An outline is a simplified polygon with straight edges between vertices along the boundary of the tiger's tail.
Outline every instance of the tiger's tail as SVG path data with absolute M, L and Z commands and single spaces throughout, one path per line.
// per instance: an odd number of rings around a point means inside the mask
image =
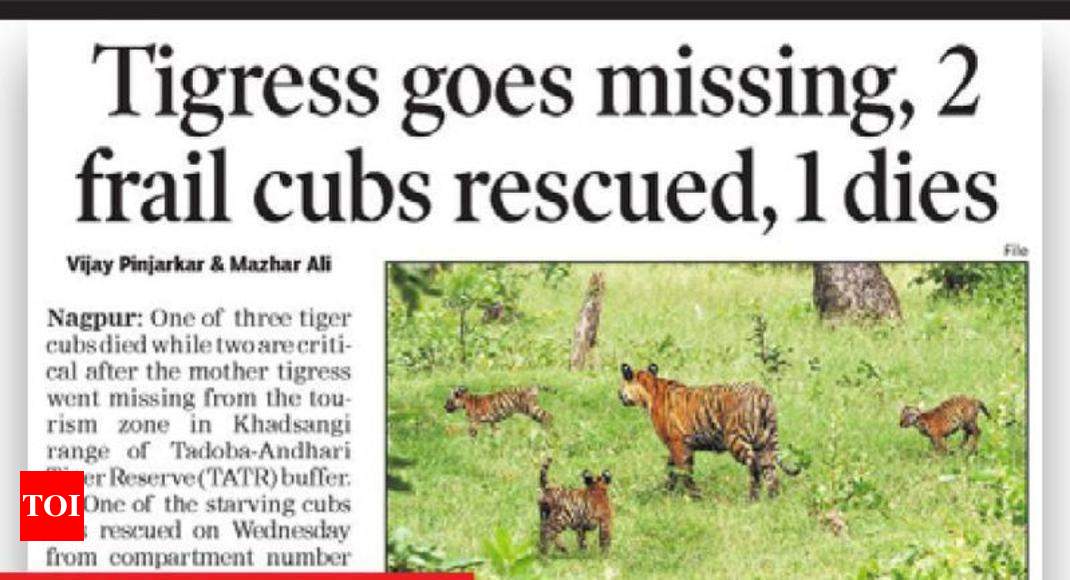
M 545 425 L 551 423 L 552 417 L 549 413 L 540 407 L 536 406 L 530 409 L 529 414 L 532 418 L 534 420 L 537 422 Z
M 977 402 L 979 410 L 982 411 L 987 418 L 991 419 L 991 416 L 988 409 L 982 401 L 978 400 Z
M 550 390 L 546 385 L 534 384 L 527 388 L 521 402 L 520 410 L 537 422 L 545 425 L 551 422 L 552 416 L 538 405 L 538 395 L 541 390 Z
M 549 483 L 548 476 L 549 467 L 552 462 L 552 458 L 547 457 L 547 458 L 543 460 L 540 471 L 539 482 L 540 489 L 544 490 L 548 487 Z

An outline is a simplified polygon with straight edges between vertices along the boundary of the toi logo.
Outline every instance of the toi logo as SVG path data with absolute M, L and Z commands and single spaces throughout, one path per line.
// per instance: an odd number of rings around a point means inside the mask
M 84 473 L 80 471 L 20 471 L 20 541 L 84 541 L 84 512 L 83 508 L 84 486 Z

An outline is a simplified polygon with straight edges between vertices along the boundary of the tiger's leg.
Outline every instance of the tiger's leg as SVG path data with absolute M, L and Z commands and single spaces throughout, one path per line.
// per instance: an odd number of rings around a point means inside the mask
M 587 549 L 586 538 L 586 528 L 580 528 L 576 530 L 577 532 L 577 541 L 579 549 L 584 551 Z
M 739 435 L 730 435 L 728 439 L 728 447 L 734 458 L 749 469 L 750 475 L 749 497 L 752 501 L 756 501 L 759 497 L 761 476 L 761 470 L 758 458 L 749 442 Z
M 604 552 L 610 548 L 612 534 L 611 531 L 611 523 L 608 521 L 601 521 L 599 524 L 599 541 L 600 549 Z
M 943 455 L 947 453 L 947 449 L 946 442 L 943 437 L 933 435 L 931 437 L 931 441 L 934 449 L 938 454 Z
M 469 422 L 468 433 L 474 439 L 477 435 L 479 427 L 479 421 L 470 420 Z
M 967 423 L 964 427 L 965 435 L 962 444 L 962 446 L 967 448 L 970 453 L 976 453 L 979 441 L 979 438 L 981 431 L 977 424 L 974 422 L 972 423 Z
M 559 536 L 564 527 L 560 519 L 551 515 L 545 520 L 540 528 L 540 553 L 546 555 L 550 542 L 561 552 L 567 551 L 560 539 Z
M 559 552 L 563 553 L 567 553 L 567 549 L 566 547 L 560 538 L 560 533 L 559 533 L 553 537 L 552 540 L 555 546 Z
M 563 553 L 567 553 L 566 547 L 560 537 L 561 533 L 568 528 L 568 521 L 566 518 L 566 511 L 559 511 L 555 518 L 552 518 L 553 522 L 552 528 L 554 532 L 551 539 L 558 551 Z
M 539 551 L 541 555 L 546 555 L 548 551 L 550 543 L 553 542 L 556 546 L 558 543 L 556 536 L 548 529 L 550 528 L 544 526 L 540 531 Z
M 694 481 L 693 473 L 694 469 L 694 452 L 689 450 L 689 453 L 686 461 L 685 486 L 690 496 L 694 499 L 701 499 L 701 493 Z
M 675 441 L 670 444 L 670 454 L 671 464 L 670 469 L 674 470 L 672 477 L 681 478 L 686 490 L 691 497 L 696 498 L 700 498 L 700 493 L 694 481 L 693 477 L 694 453 L 686 444 L 681 441 Z
M 754 457 L 749 461 L 748 468 L 751 476 L 748 496 L 751 501 L 758 501 L 760 497 L 761 485 L 761 467 L 758 458 Z
M 540 554 L 545 555 L 547 551 L 549 537 L 552 532 L 550 528 L 551 522 L 552 509 L 549 502 L 545 501 L 545 497 L 540 497 L 539 504 L 539 518 L 540 522 L 539 529 L 539 543 L 538 547 Z
M 764 480 L 769 498 L 774 498 L 780 493 L 780 484 L 777 472 L 777 463 L 776 465 L 777 454 L 775 450 L 764 450 L 760 456 L 760 463 L 762 479 Z
M 965 448 L 970 441 L 972 434 L 970 424 L 967 422 L 962 425 L 963 438 L 960 443 L 960 449 Z
M 671 453 L 667 461 L 667 472 L 666 491 L 670 492 L 675 490 L 678 480 L 678 475 Z
M 763 479 L 767 489 L 768 497 L 773 498 L 780 494 L 780 484 L 778 474 L 778 453 L 779 445 L 778 430 L 774 410 L 771 401 L 767 409 L 770 414 L 766 421 L 763 451 L 760 452 L 760 465 Z

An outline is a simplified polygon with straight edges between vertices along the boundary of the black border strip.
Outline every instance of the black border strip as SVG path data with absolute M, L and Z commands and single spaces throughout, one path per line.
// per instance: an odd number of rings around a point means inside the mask
M 761 0 L 690 1 L 682 0 L 650 1 L 546 0 L 490 1 L 486 0 L 444 1 L 417 0 L 407 1 L 282 0 L 260 1 L 223 0 L 216 2 L 197 0 L 123 1 L 119 0 L 93 1 L 22 1 L 0 1 L 0 19 L 21 20 L 168 20 L 185 19 L 228 20 L 305 20 L 328 19 L 379 20 L 639 20 L 707 19 L 712 20 L 1006 20 L 1053 20 L 1070 19 L 1070 3 L 1061 0 L 991 1 L 936 0 L 929 2 L 914 0 L 874 0 L 870 1 L 830 0 L 813 1 Z

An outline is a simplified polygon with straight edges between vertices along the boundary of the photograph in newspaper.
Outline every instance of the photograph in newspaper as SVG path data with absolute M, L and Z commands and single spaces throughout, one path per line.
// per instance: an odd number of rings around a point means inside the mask
M 549 576 L 699 577 L 714 569 L 723 577 L 859 577 L 964 571 L 1006 577 L 1024 574 L 1027 533 L 1027 264 L 1016 262 L 954 263 L 392 263 L 387 266 L 388 413 L 388 566 L 393 570 L 466 568 L 506 576 L 527 571 Z

